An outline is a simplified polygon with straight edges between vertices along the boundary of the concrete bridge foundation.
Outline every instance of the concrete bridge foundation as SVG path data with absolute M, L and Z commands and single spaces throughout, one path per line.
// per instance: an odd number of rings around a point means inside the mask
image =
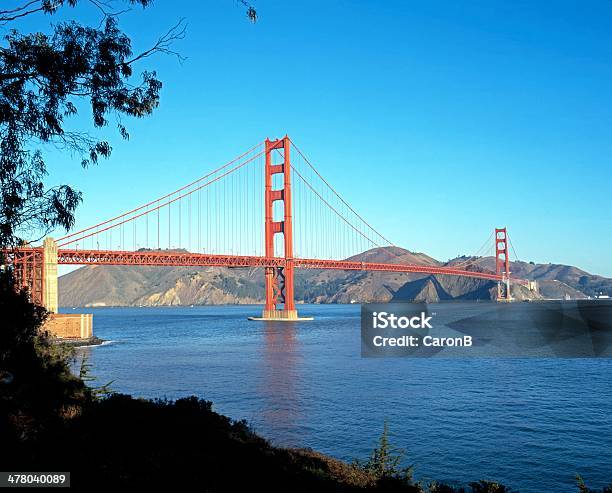
M 58 314 L 58 248 L 57 243 L 52 237 L 47 237 L 43 242 L 42 252 L 43 264 L 42 269 L 43 273 L 42 278 L 42 303 L 45 308 L 49 312 L 49 316 L 43 328 L 56 337 L 64 339 L 88 339 L 93 337 L 93 314 Z

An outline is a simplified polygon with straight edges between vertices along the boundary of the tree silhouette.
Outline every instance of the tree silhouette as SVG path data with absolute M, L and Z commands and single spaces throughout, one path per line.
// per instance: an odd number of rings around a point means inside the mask
M 405 456 L 405 450 L 392 446 L 389 439 L 389 429 L 387 420 L 385 420 L 382 435 L 380 436 L 378 445 L 372 452 L 370 457 L 367 462 L 361 466 L 363 470 L 371 474 L 378 480 L 383 482 L 389 480 L 398 481 L 407 485 L 412 485 L 413 475 L 413 465 L 405 467 L 401 465 Z

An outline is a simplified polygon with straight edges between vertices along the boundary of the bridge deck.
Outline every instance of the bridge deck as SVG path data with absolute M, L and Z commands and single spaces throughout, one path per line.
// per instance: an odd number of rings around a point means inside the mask
M 73 265 L 136 265 L 159 266 L 214 266 L 235 268 L 240 267 L 284 267 L 287 261 L 283 258 L 273 257 L 223 255 L 175 252 L 145 251 L 140 252 L 95 250 L 58 249 L 58 263 Z M 497 281 L 503 280 L 501 275 L 489 272 L 482 272 L 459 269 L 451 267 L 441 267 L 426 265 L 361 262 L 345 260 L 304 259 L 296 258 L 292 260 L 296 268 L 371 271 L 417 273 L 460 276 Z

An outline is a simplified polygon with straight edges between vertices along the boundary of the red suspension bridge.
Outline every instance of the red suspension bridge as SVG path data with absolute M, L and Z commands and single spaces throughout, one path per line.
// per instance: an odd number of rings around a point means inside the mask
M 495 250 L 495 272 L 475 267 L 473 256 L 453 265 L 425 265 L 405 263 L 392 247 L 386 250 L 392 261 L 384 263 L 361 261 L 365 257 L 356 255 L 374 248 L 395 246 L 359 215 L 323 177 L 294 143 L 287 136 L 277 140 L 269 139 L 202 177 L 170 193 L 122 214 L 54 240 L 47 238 L 40 247 L 21 247 L 7 253 L 19 284 L 28 288 L 32 298 L 52 312 L 57 312 L 57 264 L 88 265 L 210 266 L 263 268 L 265 279 L 265 305 L 261 319 L 298 320 L 295 303 L 294 284 L 294 269 L 328 269 L 414 273 L 460 276 L 497 281 L 499 300 L 510 300 L 509 239 L 505 228 L 495 229 L 490 246 Z M 527 280 L 511 279 L 516 283 L 527 284 Z

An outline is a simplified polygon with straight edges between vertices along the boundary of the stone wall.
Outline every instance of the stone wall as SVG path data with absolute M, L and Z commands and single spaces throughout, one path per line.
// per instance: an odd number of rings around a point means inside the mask
M 93 336 L 93 314 L 59 314 L 55 313 L 50 315 L 43 328 L 48 331 L 53 335 L 60 338 L 79 339 L 87 339 Z

